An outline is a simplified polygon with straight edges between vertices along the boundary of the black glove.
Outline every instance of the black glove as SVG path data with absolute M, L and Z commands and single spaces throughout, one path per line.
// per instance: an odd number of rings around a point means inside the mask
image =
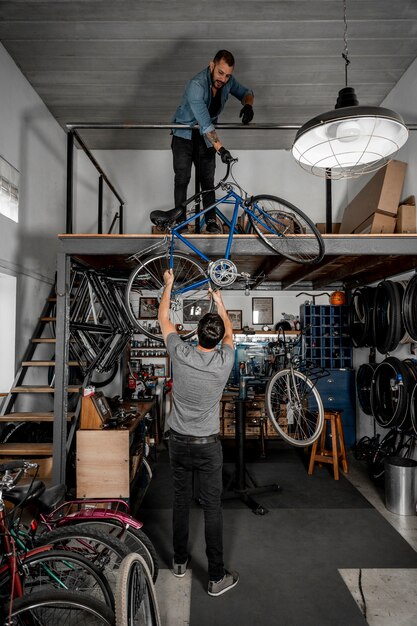
M 242 123 L 245 125 L 249 124 L 252 120 L 254 116 L 253 107 L 249 104 L 245 104 L 241 110 L 239 115 L 242 119 Z
M 218 152 L 218 153 L 220 156 L 223 163 L 227 164 L 233 161 L 233 158 L 231 154 L 228 150 L 223 147 L 221 147 Z

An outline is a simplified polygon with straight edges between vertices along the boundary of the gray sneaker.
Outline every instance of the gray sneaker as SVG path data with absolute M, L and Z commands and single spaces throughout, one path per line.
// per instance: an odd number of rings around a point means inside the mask
M 211 596 L 217 596 L 221 595 L 236 586 L 239 580 L 239 574 L 235 571 L 231 571 L 225 570 L 225 574 L 221 580 L 217 581 L 209 581 L 208 588 L 208 594 Z
M 172 572 L 176 577 L 184 577 L 188 566 L 190 562 L 191 559 L 192 558 L 188 557 L 186 562 L 181 564 L 175 563 L 174 559 L 173 558 L 172 565 L 173 565 Z

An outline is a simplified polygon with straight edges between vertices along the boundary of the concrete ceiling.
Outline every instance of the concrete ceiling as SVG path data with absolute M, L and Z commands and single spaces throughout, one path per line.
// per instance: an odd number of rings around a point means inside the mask
M 255 92 L 255 129 L 219 130 L 225 144 L 232 149 L 285 149 L 291 146 L 296 131 L 256 129 L 256 124 L 299 125 L 320 113 L 334 108 L 338 90 L 344 86 L 343 35 L 343 0 L 214 0 L 210 2 L 195 0 L 49 0 L 0 0 L 0 41 L 62 127 L 68 123 L 147 124 L 168 124 L 182 94 L 186 81 L 206 66 L 218 49 L 225 48 L 233 52 L 236 59 L 235 77 Z M 349 67 L 348 85 L 354 86 L 361 105 L 379 105 L 417 56 L 417 0 L 347 0 Z M 168 149 L 170 144 L 169 130 L 126 130 L 96 129 L 80 132 L 90 149 Z M 238 123 L 239 103 L 232 98 L 221 118 L 221 123 Z

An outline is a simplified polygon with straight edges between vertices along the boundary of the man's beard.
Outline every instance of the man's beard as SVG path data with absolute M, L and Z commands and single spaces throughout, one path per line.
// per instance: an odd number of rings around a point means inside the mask
M 220 81 L 216 81 L 214 78 L 214 73 L 212 70 L 211 75 L 212 83 L 216 89 L 221 89 L 224 85 L 225 84 Z M 220 86 L 219 86 L 215 83 L 219 83 Z

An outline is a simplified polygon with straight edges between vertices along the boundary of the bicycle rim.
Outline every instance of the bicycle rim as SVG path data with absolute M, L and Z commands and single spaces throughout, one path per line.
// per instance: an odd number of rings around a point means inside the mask
M 131 554 L 124 559 L 121 565 L 119 575 L 115 596 L 116 626 L 161 626 L 158 606 L 150 572 L 143 558 L 139 555 L 135 554 Z
M 324 411 L 322 401 L 318 391 L 310 379 L 300 372 L 287 369 L 278 372 L 270 379 L 266 391 L 266 407 L 268 415 L 274 427 L 284 440 L 295 446 L 302 447 L 310 445 L 316 441 L 320 435 L 324 424 Z
M 320 233 L 312 221 L 299 209 L 290 203 L 278 197 L 267 195 L 263 196 L 255 196 L 250 204 L 249 209 L 253 214 L 248 213 L 249 219 L 255 231 L 265 244 L 274 251 L 297 263 L 306 264 L 318 263 L 324 257 L 324 243 Z
M 4 622 L 4 626 L 17 626 L 31 624 L 41 624 L 45 626 L 80 626 L 84 625 L 93 626 L 112 626 L 114 622 L 114 614 L 106 605 L 83 594 L 71 592 L 56 591 L 38 592 L 26 598 L 20 598 L 14 601 L 10 621 L 6 618 Z
M 119 540 L 98 529 L 92 530 L 90 527 L 78 524 L 73 527 L 62 527 L 49 532 L 41 536 L 40 541 L 42 545 L 53 545 L 54 549 L 67 550 L 72 553 L 79 554 L 93 563 L 98 569 L 104 573 L 112 589 L 116 587 L 116 582 L 118 569 L 122 560 L 129 552 L 128 548 Z
M 155 548 L 145 532 L 140 529 L 135 528 L 131 526 L 125 525 L 118 521 L 110 519 L 102 520 L 98 518 L 90 522 L 83 522 L 83 527 L 91 525 L 96 528 L 105 530 L 110 536 L 114 537 L 123 542 L 130 552 L 135 552 L 143 557 L 151 573 L 153 581 L 156 582 L 159 570 L 158 559 Z
M 207 274 L 202 265 L 185 254 L 179 253 L 173 253 L 173 265 L 174 281 L 169 316 L 172 323 L 182 327 L 181 336 L 185 339 L 192 337 L 196 332 L 198 323 L 202 316 L 213 309 L 213 302 L 209 295 L 208 289 L 210 285 L 209 281 L 198 287 L 193 287 L 194 284 L 207 279 Z M 169 268 L 170 254 L 155 256 L 144 260 L 132 273 L 129 278 L 125 295 L 128 313 L 131 320 L 137 331 L 159 341 L 163 341 L 162 335 L 151 331 L 148 326 L 149 319 L 156 319 L 155 315 L 146 318 L 145 299 L 156 299 L 158 306 L 161 298 L 164 284 L 163 273 Z

